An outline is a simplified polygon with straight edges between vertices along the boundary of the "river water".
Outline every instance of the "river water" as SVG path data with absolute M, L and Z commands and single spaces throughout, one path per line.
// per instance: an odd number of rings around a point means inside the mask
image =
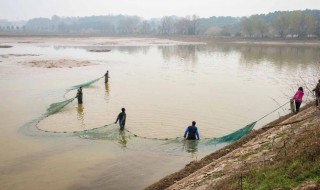
M 1 138 L 0 177 L 1 189 L 140 189 L 181 168 L 192 160 L 197 160 L 227 144 L 215 144 L 203 146 L 182 141 L 174 142 L 162 140 L 153 140 L 147 138 L 156 138 L 160 139 L 182 137 L 186 127 L 194 120 L 197 124 L 201 138 L 220 137 L 231 133 L 260 118 L 288 101 L 298 87 L 310 81 L 318 66 L 320 49 L 311 47 L 214 44 L 182 45 L 171 44 L 167 45 L 121 46 L 100 46 L 40 43 L 22 43 L 12 42 L 8 39 L 6 43 L 14 47 L 0 50 L 0 87 Z M 74 101 L 55 114 L 39 119 L 51 103 L 62 101 L 75 96 L 76 90 L 66 91 L 69 87 L 93 80 L 104 75 L 108 69 L 110 76 L 108 85 L 104 85 L 104 78 L 83 90 L 84 102 L 81 107 Z M 72 131 L 83 131 L 113 123 L 122 107 L 126 107 L 127 117 L 126 129 L 140 137 L 135 137 L 127 132 L 118 132 L 118 125 L 110 125 L 108 135 L 83 136 L 75 135 Z M 95 62 L 95 65 L 71 68 L 49 68 L 31 67 L 20 63 L 25 61 L 67 59 Z M 289 106 L 285 106 L 257 123 L 255 129 L 289 112 Z M 89 52 L 90 49 L 108 49 L 112 51 L 105 53 Z M 309 101 L 310 97 L 305 96 L 304 101 Z M 41 130 L 50 131 L 41 134 Z

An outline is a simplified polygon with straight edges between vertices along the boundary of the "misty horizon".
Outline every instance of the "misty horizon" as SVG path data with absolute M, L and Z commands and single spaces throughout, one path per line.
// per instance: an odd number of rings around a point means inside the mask
M 165 0 L 160 2 L 153 0 L 148 1 L 140 0 L 132 1 L 126 0 L 122 0 L 122 2 L 111 0 L 93 0 L 89 2 L 84 0 L 80 0 L 76 1 L 72 0 L 49 0 L 45 1 L 33 0 L 26 1 L 20 0 L 16 0 L 8 1 L 0 0 L 1 5 L 0 8 L 0 20 L 17 21 L 26 21 L 35 18 L 50 18 L 55 15 L 63 18 L 68 17 L 85 17 L 96 16 L 117 15 L 138 16 L 146 20 L 154 18 L 161 18 L 165 16 L 169 16 L 174 15 L 178 17 L 184 17 L 188 15 L 196 15 L 202 18 L 208 18 L 213 16 L 218 17 L 224 17 L 228 16 L 233 17 L 242 17 L 259 14 L 266 14 L 277 11 L 287 11 L 311 9 L 320 9 L 320 4 L 312 0 L 284 0 L 280 2 L 276 0 L 272 0 L 265 2 L 257 2 L 254 0 L 249 0 L 244 2 L 240 0 L 200 0 L 195 2 L 176 0 Z
M 42 16 L 30 18 L 31 19 L 21 20 L 11 20 L 3 18 L 0 18 L 0 23 L 1 21 L 14 22 L 27 22 L 31 20 L 40 18 L 51 19 L 55 17 L 58 17 L 63 19 L 72 18 L 79 18 L 98 17 L 106 17 L 110 16 L 114 17 L 118 16 L 133 17 L 137 17 L 141 19 L 142 20 L 159 20 L 164 17 L 170 17 L 183 18 L 194 15 L 201 19 L 206 19 L 214 17 L 220 18 L 218 17 L 225 18 L 229 17 L 236 18 L 249 17 L 255 15 L 266 15 L 275 13 L 280 12 L 284 12 L 303 11 L 307 11 L 307 10 L 311 11 L 315 11 L 320 10 L 320 9 L 303 9 L 305 10 L 300 9 L 302 10 L 298 10 L 284 11 L 277 10 L 270 12 L 264 13 L 260 13 L 244 16 L 235 16 L 227 15 L 223 16 L 213 15 L 206 17 L 199 17 L 199 15 L 195 14 L 190 14 L 182 16 L 174 15 L 165 15 L 161 17 L 144 18 L 144 17 L 138 15 L 118 14 L 111 14 L 99 15 L 95 15 L 75 16 L 64 16 L 56 15 L 56 14 L 46 17 Z

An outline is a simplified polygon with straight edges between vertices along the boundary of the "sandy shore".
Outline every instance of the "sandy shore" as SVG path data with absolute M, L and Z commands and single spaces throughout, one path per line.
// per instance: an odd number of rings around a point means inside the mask
M 3 46 L 12 46 L 11 44 L 17 43 L 22 44 L 28 44 L 59 45 L 82 46 L 147 46 L 170 45 L 181 45 L 200 44 L 204 44 L 204 42 L 198 41 L 193 41 L 179 40 L 178 38 L 174 39 L 170 39 L 154 37 L 125 37 L 121 36 L 117 37 L 86 37 L 88 36 L 80 37 L 75 37 L 67 36 L 69 37 L 51 36 L 44 36 L 40 37 L 34 36 L 0 36 L 0 44 Z
M 10 48 L 16 46 L 24 46 L 22 45 L 30 46 L 34 45 L 49 46 L 58 46 L 75 47 L 80 46 L 89 47 L 91 48 L 86 51 L 94 53 L 106 53 L 111 51 L 103 47 L 108 46 L 158 46 L 160 45 L 165 46 L 180 45 L 201 44 L 205 44 L 202 42 L 197 42 L 183 41 L 167 39 L 148 37 L 77 37 L 43 36 L 39 37 L 35 36 L 0 36 L 0 47 L 6 48 Z M 41 58 L 41 55 L 31 54 L 2 54 L 0 58 L 8 59 L 11 61 L 15 61 L 26 66 L 34 67 L 49 68 L 69 68 L 86 66 L 98 64 L 85 60 L 59 59 L 45 59 Z M 27 59 L 21 61 L 18 57 L 22 58 L 23 57 Z M 37 59 L 33 59 L 31 58 L 37 56 Z

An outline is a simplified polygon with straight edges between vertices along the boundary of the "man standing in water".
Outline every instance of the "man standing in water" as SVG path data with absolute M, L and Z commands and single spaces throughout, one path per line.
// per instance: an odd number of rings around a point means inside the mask
M 184 138 L 186 138 L 187 135 L 187 140 L 195 140 L 197 136 L 197 140 L 201 139 L 199 138 L 199 134 L 196 125 L 195 127 L 196 123 L 197 122 L 193 121 L 191 126 L 187 127 L 187 128 L 184 134 Z
M 105 76 L 105 83 L 109 83 L 108 82 L 109 75 L 108 70 L 107 71 L 104 76 Z
M 120 130 L 124 130 L 126 118 L 125 108 L 120 109 L 122 110 L 121 114 L 120 112 L 115 122 L 115 124 L 119 121 Z
M 77 92 L 76 99 L 77 97 L 78 103 L 78 104 L 82 104 L 84 102 L 82 100 L 83 96 L 82 91 L 82 87 L 80 87 Z
M 315 88 L 315 89 L 312 90 L 315 92 L 316 100 L 316 106 L 320 105 L 319 104 L 320 98 L 320 79 L 319 79 L 318 83 Z

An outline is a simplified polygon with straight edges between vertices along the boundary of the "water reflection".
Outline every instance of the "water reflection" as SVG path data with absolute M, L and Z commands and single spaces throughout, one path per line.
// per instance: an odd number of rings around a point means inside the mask
M 184 140 L 183 145 L 183 150 L 184 150 L 189 153 L 196 153 L 198 150 L 198 146 L 199 140 Z
M 80 122 L 80 126 L 82 129 L 86 129 L 84 121 L 84 109 L 83 104 L 77 104 L 77 118 Z
M 108 83 L 104 83 L 105 85 L 105 93 L 104 98 L 108 103 L 109 99 L 109 84 Z
M 118 141 L 119 145 L 123 148 L 126 148 L 127 146 L 127 138 L 125 134 L 125 131 L 119 131 L 118 137 Z
M 205 45 L 187 45 L 165 46 L 158 46 L 157 48 L 161 53 L 164 60 L 169 61 L 173 59 L 181 60 L 186 63 L 192 63 L 192 65 L 198 64 L 200 55 L 210 55 L 216 53 L 222 53 L 225 55 L 236 53 L 240 55 L 239 62 L 243 64 L 258 64 L 264 61 L 268 61 L 273 64 L 281 68 L 285 64 L 289 64 L 295 68 L 299 64 L 316 63 L 320 58 L 319 51 L 320 53 L 320 47 L 291 46 L 290 44 L 286 45 L 268 45 L 246 44 L 213 43 Z M 109 49 L 113 52 L 117 52 L 131 54 L 136 54 L 140 53 L 147 54 L 152 47 L 153 46 L 53 46 L 54 50 L 66 49 L 70 48 L 75 49 L 83 49 L 87 50 L 92 49 Z
M 261 45 L 239 44 L 212 44 L 205 46 L 199 46 L 198 49 L 199 52 L 215 53 L 225 53 L 223 54 L 240 53 L 240 63 L 247 64 L 258 64 L 264 61 L 268 61 L 272 64 L 276 65 L 280 67 L 285 64 L 289 64 L 295 67 L 299 64 L 304 64 L 315 63 L 320 58 L 319 54 L 320 48 L 316 47 L 291 46 L 289 45 L 285 46 L 273 45 Z
M 114 50 L 122 53 L 135 54 L 140 53 L 147 54 L 150 48 L 150 46 L 117 46 L 119 47 L 114 47 Z
M 171 61 L 169 60 L 174 59 L 184 60 L 185 62 L 189 62 L 193 64 L 196 64 L 198 61 L 198 45 L 185 45 L 181 46 L 159 46 L 158 48 L 162 54 L 163 59 L 167 61 Z
M 285 47 L 279 46 L 281 47 L 275 46 L 271 47 L 261 46 L 244 46 L 239 48 L 239 52 L 241 53 L 240 63 L 246 63 L 255 64 L 259 63 L 263 61 L 268 61 L 280 67 L 285 64 L 289 64 L 295 67 L 299 64 L 306 65 L 306 64 L 314 62 L 319 59 L 319 54 L 320 49 L 318 48 L 295 47 Z

